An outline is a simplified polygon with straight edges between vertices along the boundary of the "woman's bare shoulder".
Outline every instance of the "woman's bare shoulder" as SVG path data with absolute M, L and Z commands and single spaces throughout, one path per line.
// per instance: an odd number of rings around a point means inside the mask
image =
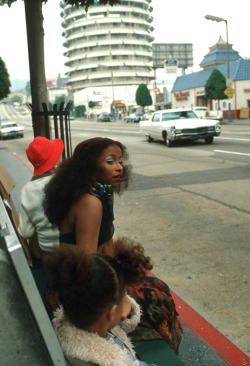
M 102 209 L 102 204 L 99 198 L 89 193 L 84 193 L 72 206 L 72 211 L 85 210 L 95 210 Z

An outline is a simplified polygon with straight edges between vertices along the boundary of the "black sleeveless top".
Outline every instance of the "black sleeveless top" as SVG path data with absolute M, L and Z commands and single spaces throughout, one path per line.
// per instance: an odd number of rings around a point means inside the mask
M 113 223 L 114 219 L 113 208 L 113 203 L 111 197 L 113 193 L 113 189 L 111 185 L 98 183 L 90 188 L 89 192 L 100 199 L 103 207 L 103 212 L 98 241 L 98 246 L 99 246 L 110 240 L 112 238 L 114 231 L 114 227 Z M 60 243 L 76 244 L 76 232 L 70 232 L 60 235 L 59 238 Z

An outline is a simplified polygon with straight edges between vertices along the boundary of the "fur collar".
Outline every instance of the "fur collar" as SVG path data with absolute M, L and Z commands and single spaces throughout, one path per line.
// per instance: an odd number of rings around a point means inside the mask
M 63 351 L 66 356 L 83 361 L 92 363 L 101 366 L 134 366 L 134 362 L 132 360 L 118 345 L 98 336 L 96 333 L 91 333 L 77 328 L 67 319 L 62 306 L 55 311 L 54 316 L 53 323 L 55 330 Z M 133 347 L 125 332 L 129 331 L 130 333 L 136 326 L 140 319 L 140 309 L 138 305 L 131 297 L 132 309 L 130 318 L 122 322 L 109 332 L 113 334 L 122 340 L 132 354 L 134 354 Z

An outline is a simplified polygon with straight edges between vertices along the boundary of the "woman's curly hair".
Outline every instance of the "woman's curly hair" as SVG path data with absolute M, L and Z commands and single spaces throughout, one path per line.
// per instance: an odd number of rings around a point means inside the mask
M 45 213 L 51 223 L 59 228 L 63 220 L 69 211 L 72 204 L 81 197 L 84 193 L 88 192 L 90 188 L 96 181 L 95 177 L 98 172 L 98 160 L 103 150 L 112 145 L 116 145 L 121 149 L 123 164 L 123 178 L 120 186 L 116 190 L 117 193 L 128 186 L 130 176 L 131 166 L 128 161 L 129 158 L 126 147 L 121 143 L 108 138 L 95 137 L 84 141 L 78 144 L 75 149 L 72 157 L 62 162 L 55 175 L 51 178 L 50 182 L 46 185 L 45 190 L 44 207 Z
M 49 277 L 51 288 L 58 293 L 60 301 L 69 320 L 78 328 L 85 329 L 96 321 L 111 304 L 119 304 L 125 293 L 126 287 L 134 284 L 143 282 L 147 270 L 152 268 L 151 262 L 149 257 L 145 256 L 143 247 L 140 244 L 126 238 L 117 239 L 114 258 L 103 254 L 88 254 L 81 247 L 67 244 L 63 244 L 59 247 L 53 250 L 51 254 L 43 257 L 43 263 L 45 270 Z

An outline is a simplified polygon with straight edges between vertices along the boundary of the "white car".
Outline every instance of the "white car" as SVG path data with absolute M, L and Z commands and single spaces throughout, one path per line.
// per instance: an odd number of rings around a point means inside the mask
M 162 110 L 154 112 L 151 120 L 145 120 L 140 122 L 139 125 L 140 132 L 144 134 L 148 143 L 154 140 L 164 140 L 167 146 L 173 146 L 176 141 L 204 139 L 207 145 L 213 143 L 214 136 L 219 136 L 221 132 L 220 123 L 216 120 L 209 120 L 198 118 L 192 109 L 169 109 L 167 110 Z
M 18 137 L 23 137 L 24 135 L 24 128 L 20 125 L 15 122 L 0 122 L 0 139 Z
M 194 107 L 192 108 L 193 110 L 199 118 L 206 118 L 208 114 L 208 109 L 209 108 L 200 106 L 198 107 Z

